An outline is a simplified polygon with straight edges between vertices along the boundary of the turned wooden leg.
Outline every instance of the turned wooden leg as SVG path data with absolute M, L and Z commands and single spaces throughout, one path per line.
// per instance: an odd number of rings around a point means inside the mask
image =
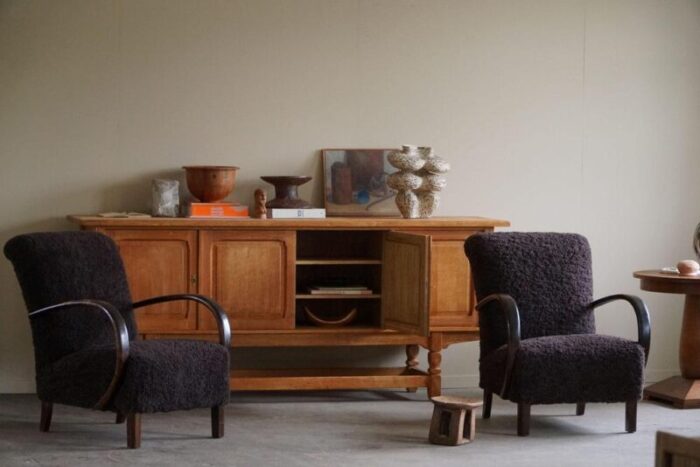
M 224 421 L 225 419 L 224 406 L 216 406 L 211 408 L 211 418 L 212 434 L 212 438 L 222 438 L 224 435 Z
M 488 390 L 484 390 L 484 401 L 482 409 L 482 419 L 486 419 L 490 418 L 491 414 L 491 409 L 493 396 L 492 392 Z
M 584 415 L 585 411 L 585 406 L 586 406 L 585 402 L 578 402 L 576 406 L 576 414 L 577 416 L 581 416 Z
M 429 397 L 435 397 L 441 395 L 441 367 L 440 367 L 442 358 L 441 354 L 442 346 L 442 333 L 432 333 L 430 337 L 428 359 L 429 367 L 428 371 L 429 377 L 429 382 L 428 393 Z
M 53 403 L 47 402 L 42 401 L 41 405 L 40 428 L 40 432 L 48 432 L 50 427 L 52 417 L 52 413 Z
M 410 371 L 416 368 L 419 364 L 418 359 L 419 351 L 420 349 L 418 345 L 406 345 L 405 349 L 407 358 L 405 363 L 406 365 L 406 373 L 410 373 Z M 406 388 L 407 392 L 416 392 L 418 388 L 414 387 Z
M 636 431 L 637 415 L 637 400 L 631 400 L 626 402 L 626 431 L 629 433 L 633 433 Z
M 119 424 L 124 423 L 125 419 L 126 421 L 126 416 L 122 413 L 121 412 L 117 412 L 116 415 L 116 424 Z
M 141 413 L 131 413 L 127 415 L 127 446 L 131 449 L 135 449 L 140 448 L 141 442 Z
M 518 403 L 517 424 L 517 432 L 518 436 L 529 436 L 530 418 L 530 414 L 531 408 L 530 404 L 524 403 Z

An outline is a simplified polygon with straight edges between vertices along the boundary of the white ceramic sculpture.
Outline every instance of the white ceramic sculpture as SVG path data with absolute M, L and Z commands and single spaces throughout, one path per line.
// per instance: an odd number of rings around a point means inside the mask
M 434 154 L 431 147 L 420 147 L 408 145 L 404 145 L 400 151 L 393 151 L 388 156 L 389 163 L 400 171 L 388 176 L 387 183 L 390 187 L 398 191 L 396 198 L 397 205 L 404 218 L 430 218 L 438 206 L 440 198 L 439 192 L 446 186 L 446 179 L 442 175 L 450 170 L 449 163 Z

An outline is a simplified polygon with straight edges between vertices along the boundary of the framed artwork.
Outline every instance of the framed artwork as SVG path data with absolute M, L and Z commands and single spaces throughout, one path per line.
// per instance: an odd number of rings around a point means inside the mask
M 387 186 L 386 181 L 388 175 L 398 170 L 389 164 L 387 158 L 388 154 L 396 149 L 322 149 L 322 157 L 324 177 L 324 205 L 327 216 L 401 216 L 395 202 L 396 192 Z

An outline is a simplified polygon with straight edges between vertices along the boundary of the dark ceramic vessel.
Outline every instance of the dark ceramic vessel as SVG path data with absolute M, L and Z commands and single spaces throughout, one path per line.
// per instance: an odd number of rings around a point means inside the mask
M 301 209 L 312 208 L 312 205 L 308 202 L 299 198 L 298 191 L 298 187 L 310 181 L 313 177 L 305 176 L 262 176 L 261 179 L 271 184 L 275 187 L 275 198 L 266 203 L 266 208 Z

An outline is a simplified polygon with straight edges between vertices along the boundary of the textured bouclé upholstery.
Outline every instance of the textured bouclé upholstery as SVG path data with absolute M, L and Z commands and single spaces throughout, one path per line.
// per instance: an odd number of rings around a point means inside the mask
M 465 243 L 465 250 L 470 262 L 478 301 L 492 294 L 506 294 L 512 296 L 518 307 L 521 326 L 521 345 L 515 359 L 509 393 L 504 396 L 509 400 L 533 404 L 577 402 L 614 402 L 638 399 L 641 395 L 645 357 L 642 347 L 635 342 L 615 337 L 595 335 L 594 315 L 589 306 L 592 301 L 592 273 L 590 248 L 585 238 L 575 234 L 510 232 L 506 233 L 480 233 L 469 237 Z M 500 394 L 505 371 L 507 330 L 504 315 L 492 306 L 479 312 L 481 354 L 480 363 L 481 387 Z
M 212 407 L 225 404 L 229 397 L 229 386 L 228 379 L 229 359 L 228 350 L 219 344 L 199 341 L 178 340 L 147 340 L 132 342 L 123 381 L 113 401 L 114 407 L 122 412 L 162 412 L 203 407 Z
M 223 405 L 228 399 L 228 350 L 221 345 L 199 341 L 133 341 L 137 333 L 128 285 L 122 261 L 115 243 L 107 236 L 94 232 L 56 232 L 20 235 L 8 241 L 4 248 L 5 254 L 13 263 L 27 307 L 31 311 L 68 301 L 87 299 L 107 301 L 118 309 L 126 324 L 130 335 L 130 353 L 111 401 L 106 408 L 120 411 L 124 413 L 164 411 Z M 44 312 L 30 320 L 35 350 L 37 391 L 40 400 L 84 407 L 94 407 L 104 394 L 113 378 L 116 362 L 114 331 L 107 317 L 97 309 L 82 305 Z

